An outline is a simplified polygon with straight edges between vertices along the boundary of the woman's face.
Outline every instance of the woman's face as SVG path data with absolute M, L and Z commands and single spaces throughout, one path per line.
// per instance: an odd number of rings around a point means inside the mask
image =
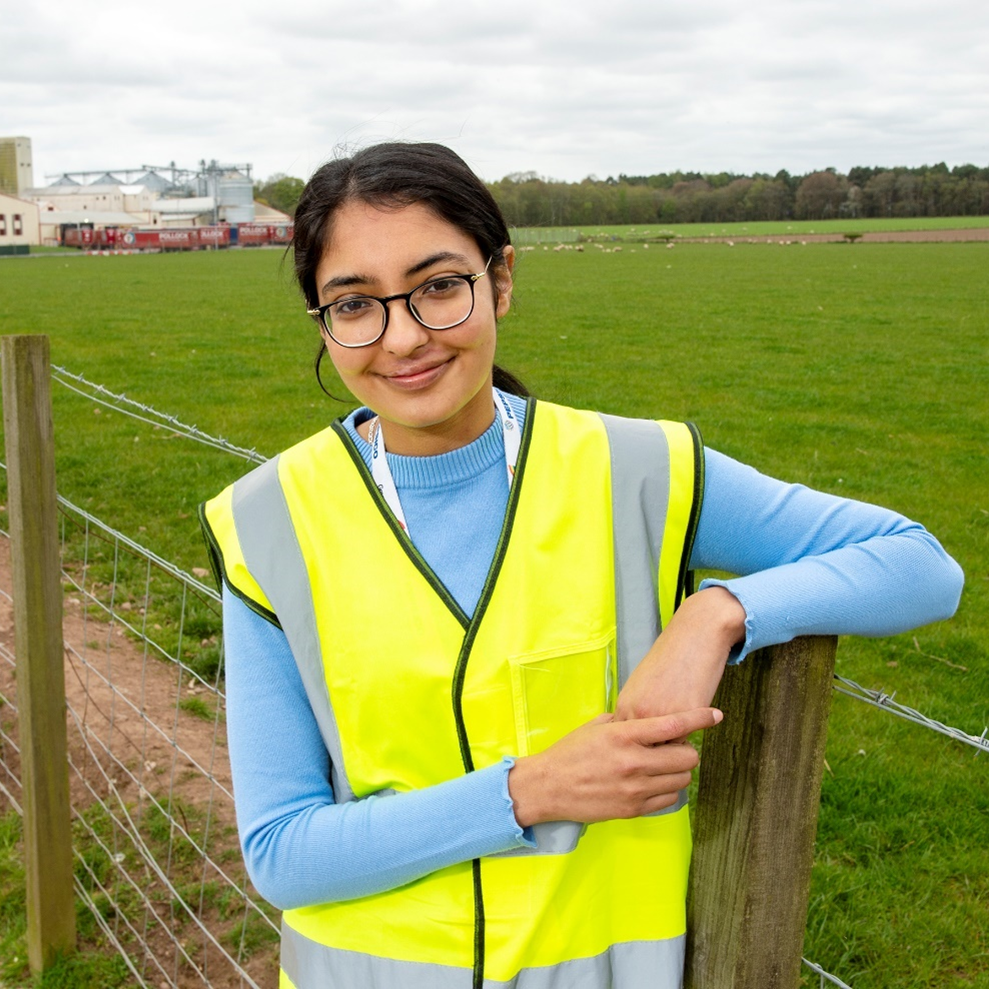
M 508 311 L 511 295 L 510 271 L 492 269 L 475 283 L 475 304 L 471 316 L 463 324 L 447 330 L 430 330 L 416 322 L 401 299 L 388 303 L 389 315 L 386 332 L 376 343 L 360 348 L 342 348 L 323 331 L 327 351 L 342 380 L 356 398 L 380 416 L 386 448 L 392 452 L 413 455 L 429 455 L 454 449 L 473 441 L 489 427 L 495 416 L 490 387 L 498 318 Z M 356 200 L 343 205 L 333 217 L 330 237 L 315 276 L 321 306 L 359 294 L 380 297 L 409 292 L 427 280 L 443 275 L 482 272 L 488 261 L 470 235 L 442 219 L 421 203 L 386 211 Z M 506 248 L 506 260 L 511 267 L 511 248 Z

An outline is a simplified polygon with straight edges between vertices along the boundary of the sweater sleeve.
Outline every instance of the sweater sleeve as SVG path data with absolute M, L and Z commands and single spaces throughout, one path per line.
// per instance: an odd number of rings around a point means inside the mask
M 715 451 L 705 450 L 705 490 L 690 567 L 723 570 L 740 576 L 729 580 L 704 580 L 700 586 L 724 586 L 736 596 L 746 610 L 746 640 L 730 661 L 737 662 L 753 650 L 809 634 L 889 635 L 951 616 L 957 607 L 963 583 L 962 570 L 923 526 L 889 510 L 772 479 Z
M 223 606 L 227 701 L 227 729 L 238 826 L 247 869 L 259 893 L 275 906 L 284 909 L 353 898 L 396 887 L 451 864 L 532 843 L 516 822 L 506 780 L 512 759 L 420 791 L 336 804 L 329 782 L 329 759 L 284 633 L 251 610 L 224 587 Z

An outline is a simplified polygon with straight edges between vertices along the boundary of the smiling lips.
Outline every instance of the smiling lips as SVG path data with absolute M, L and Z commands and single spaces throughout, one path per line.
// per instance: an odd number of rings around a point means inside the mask
M 410 368 L 404 368 L 392 373 L 385 373 L 380 375 L 389 383 L 404 388 L 413 389 L 425 387 L 431 384 L 438 378 L 449 363 L 453 360 L 455 354 L 442 360 L 428 362 L 418 365 L 414 365 Z

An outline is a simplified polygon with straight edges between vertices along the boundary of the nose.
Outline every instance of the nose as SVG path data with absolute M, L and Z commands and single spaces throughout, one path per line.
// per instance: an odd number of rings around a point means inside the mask
M 398 298 L 390 300 L 386 303 L 387 321 L 381 344 L 385 350 L 398 356 L 405 356 L 412 353 L 421 346 L 429 341 L 429 331 L 412 314 L 405 299 Z

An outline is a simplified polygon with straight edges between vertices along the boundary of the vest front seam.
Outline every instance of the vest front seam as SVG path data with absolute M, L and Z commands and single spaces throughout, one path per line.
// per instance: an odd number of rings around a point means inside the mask
M 462 694 L 470 652 L 494 591 L 508 547 L 520 497 L 529 451 L 536 408 L 534 400 L 530 399 L 528 404 L 525 424 L 515 476 L 510 492 L 505 518 L 493 560 L 478 602 L 465 634 L 455 668 L 453 686 L 453 704 L 463 763 L 466 772 L 474 771 L 474 767 L 462 711 Z
M 685 422 L 691 437 L 693 448 L 693 489 L 692 502 L 685 536 L 675 603 L 675 607 L 679 606 L 686 594 L 692 593 L 693 587 L 692 573 L 688 567 L 696 534 L 703 497 L 705 464 L 703 442 L 698 427 L 692 422 Z
M 340 419 L 332 422 L 332 427 L 341 439 L 372 499 L 382 517 L 409 558 L 461 625 L 466 629 L 470 623 L 470 619 L 429 565 L 418 552 L 408 536 L 386 504 L 365 463 Z
M 509 500 L 498 544 L 478 603 L 466 632 L 456 664 L 452 688 L 453 712 L 464 769 L 467 774 L 475 769 L 462 708 L 462 693 L 471 650 L 491 598 L 507 551 L 521 493 L 531 440 L 536 408 L 534 400 L 530 398 L 527 403 L 526 419 L 514 478 L 509 495 Z M 475 919 L 473 989 L 483 989 L 484 975 L 484 909 L 480 859 L 474 859 L 472 863 Z
M 474 947 L 473 984 L 472 989 L 483 989 L 485 965 L 485 916 L 480 859 L 473 859 L 472 864 L 472 875 L 474 899 Z

